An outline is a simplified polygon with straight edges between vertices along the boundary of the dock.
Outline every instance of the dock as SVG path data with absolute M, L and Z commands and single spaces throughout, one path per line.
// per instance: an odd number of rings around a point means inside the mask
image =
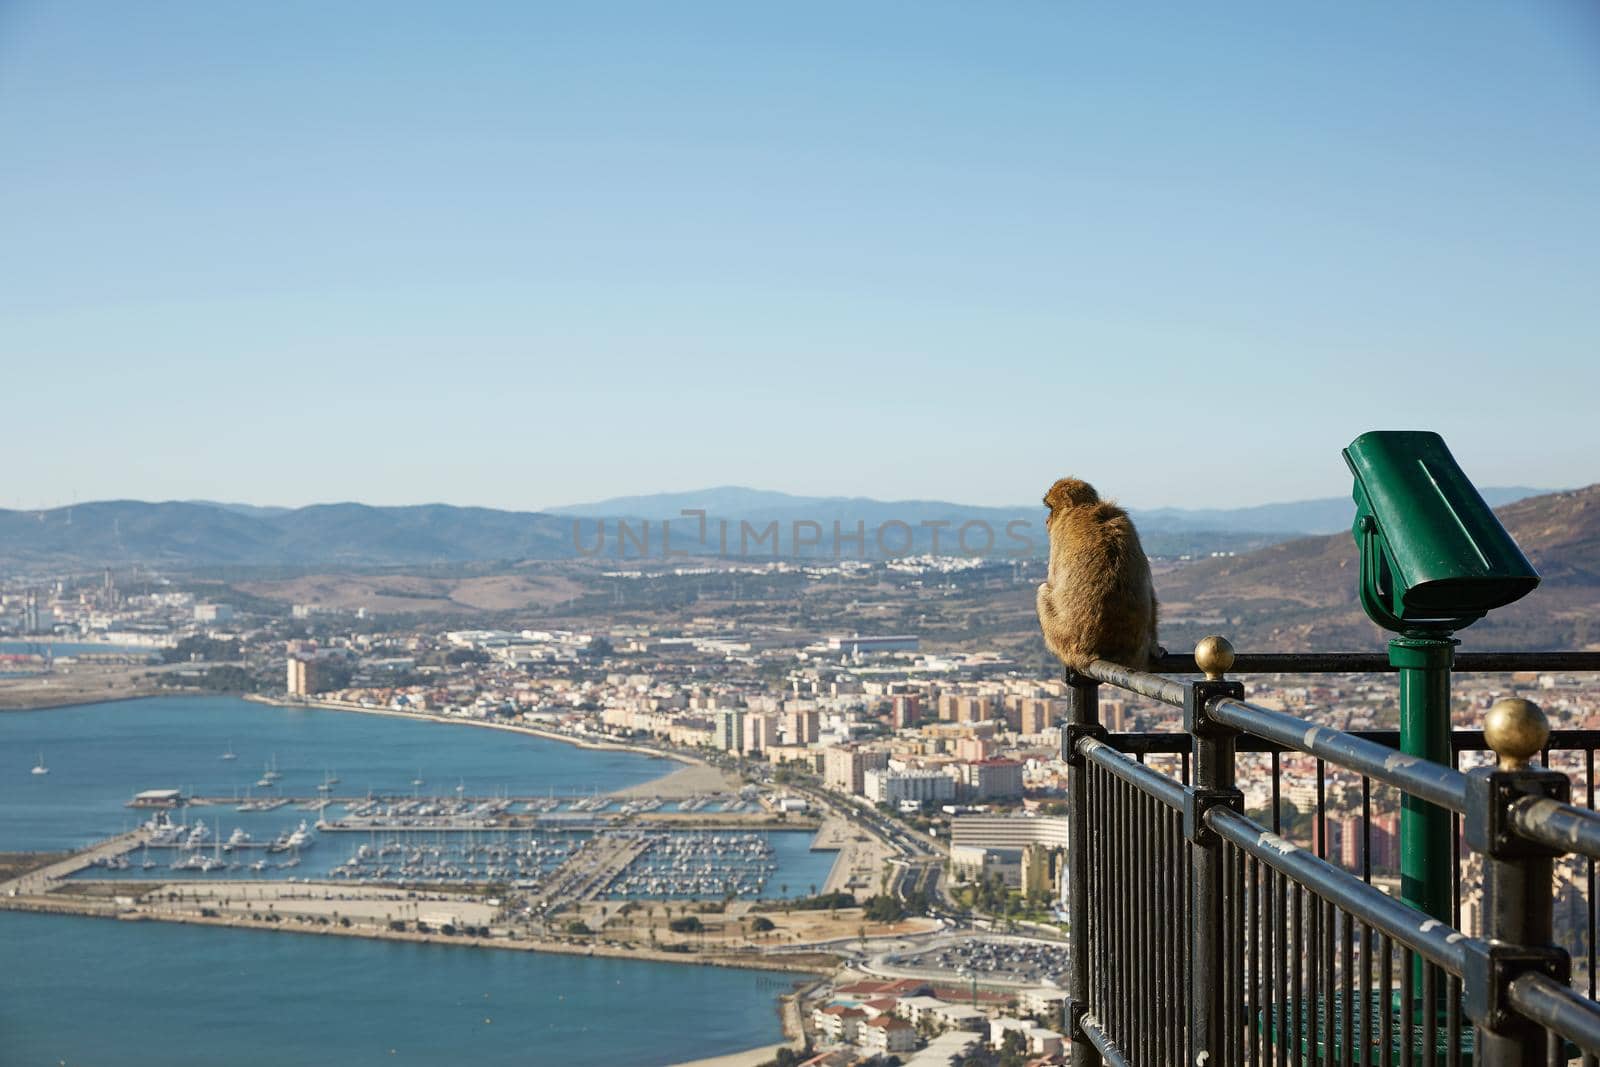
M 0 895 L 13 896 L 46 893 L 56 884 L 90 867 L 116 857 L 124 856 L 142 846 L 148 838 L 148 832 L 141 828 L 100 841 L 57 862 L 6 882 L 0 884 Z

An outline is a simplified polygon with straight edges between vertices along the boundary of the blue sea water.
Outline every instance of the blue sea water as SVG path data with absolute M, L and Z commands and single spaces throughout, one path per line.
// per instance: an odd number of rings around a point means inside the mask
M 775 1000 L 788 978 L 761 972 L 337 937 L 0 912 L 0 1063 L 22 1067 L 64 1064 L 130 1067 L 245 1067 L 517 1065 L 661 1065 L 768 1044 L 782 1037 Z
M 676 762 L 625 751 L 584 749 L 523 734 L 445 723 L 315 709 L 286 708 L 221 697 L 161 697 L 48 710 L 0 713 L 0 850 L 42 850 L 74 847 L 133 827 L 147 816 L 124 806 L 138 790 L 175 787 L 192 796 L 245 796 L 270 762 L 283 774 L 276 793 L 309 798 L 330 771 L 340 778 L 336 791 L 345 796 L 378 793 L 411 795 L 413 778 L 424 777 L 426 792 L 452 796 L 459 784 L 467 796 L 573 794 L 609 791 L 650 781 L 679 767 Z M 283 807 L 258 824 L 228 809 L 194 809 L 196 817 L 220 816 L 225 827 L 291 826 L 308 815 Z M 50 774 L 36 777 L 28 772 L 42 754 Z M 230 747 L 237 760 L 219 759 Z
M 787 985 L 764 972 L 294 934 L 0 913 L 0 1064 L 238 1065 L 361 1064 L 662 1064 L 730 1052 L 780 1039 L 774 999 Z M 675 762 L 632 752 L 586 749 L 506 731 L 316 709 L 279 708 L 226 697 L 174 697 L 0 715 L 0 850 L 65 850 L 130 828 L 147 815 L 124 806 L 139 789 L 178 788 L 191 795 L 243 795 L 270 761 L 282 772 L 280 794 L 311 797 L 329 770 L 340 777 L 336 792 L 410 794 L 419 772 L 429 792 L 453 794 L 458 783 L 468 796 L 582 794 L 641 784 L 677 769 Z M 810 852 L 807 832 L 771 834 L 780 868 L 764 895 L 800 895 L 825 881 L 834 854 Z M 287 807 L 259 815 L 237 813 L 229 805 L 188 810 L 227 831 L 239 824 L 261 840 L 314 815 Z M 346 856 L 362 836 L 325 833 L 296 876 Z M 50 774 L 29 774 L 42 753 Z
M 189 796 L 228 797 L 264 793 L 253 785 L 270 762 L 283 775 L 273 794 L 310 798 L 330 772 L 339 778 L 336 795 L 413 794 L 413 779 L 424 778 L 423 793 L 454 796 L 458 785 L 467 797 L 602 793 L 651 781 L 680 767 L 676 761 L 620 750 L 587 749 L 514 732 L 427 720 L 268 705 L 222 696 L 153 698 L 58 709 L 0 713 L 0 851 L 72 849 L 132 828 L 150 815 L 125 804 L 139 790 L 177 787 Z M 317 877 L 347 858 L 367 835 L 325 833 L 294 869 L 207 874 L 169 870 L 173 852 L 150 850 L 157 869 L 84 872 L 90 877 L 216 880 L 225 877 Z M 779 871 L 764 888 L 762 897 L 800 896 L 826 881 L 835 853 L 811 851 L 809 831 L 769 833 Z M 225 837 L 237 826 L 261 843 L 318 816 L 289 806 L 263 813 L 238 813 L 232 803 L 189 807 L 175 817 L 191 822 L 201 820 Z M 42 756 L 50 774 L 33 776 L 30 769 Z M 249 863 L 263 855 L 251 850 L 235 856 Z M 219 758 L 230 749 L 237 760 Z

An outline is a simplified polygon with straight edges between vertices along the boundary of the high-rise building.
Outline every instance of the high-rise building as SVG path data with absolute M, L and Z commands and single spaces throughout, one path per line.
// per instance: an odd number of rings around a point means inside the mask
M 1022 763 L 1016 760 L 999 758 L 990 758 L 960 765 L 970 799 L 981 800 L 1018 798 L 1023 795 L 1022 772 Z
M 778 715 L 774 713 L 747 713 L 744 719 L 743 728 L 742 750 L 747 753 L 770 751 L 779 744 Z
M 978 761 L 986 759 L 992 755 L 994 744 L 991 739 L 977 736 L 959 737 L 955 743 L 955 753 L 958 758 L 965 761 Z
M 1044 698 L 1029 698 L 1021 701 L 1018 731 L 1025 735 L 1035 735 L 1044 733 L 1051 728 L 1061 716 L 1060 701 Z
M 824 782 L 827 787 L 850 795 L 863 795 L 865 790 L 865 774 L 868 770 L 884 768 L 887 764 L 887 753 L 874 750 L 865 750 L 852 746 L 836 746 L 824 751 Z
M 784 732 L 787 743 L 791 745 L 804 745 L 816 742 L 820 733 L 820 716 L 818 711 L 812 708 L 786 710 L 784 714 Z
M 744 747 L 744 722 L 746 714 L 744 710 L 739 708 L 722 708 L 715 711 L 714 745 L 721 751 L 741 753 Z
M 907 802 L 923 804 L 947 802 L 954 799 L 955 783 L 953 778 L 938 770 L 891 771 L 886 769 L 868 769 L 864 775 L 864 795 L 875 802 L 897 806 Z
M 891 721 L 893 726 L 898 729 L 912 726 L 921 719 L 921 698 L 916 694 L 895 694 L 891 700 Z
M 286 685 L 287 693 L 292 696 L 307 697 L 319 691 L 317 664 L 314 660 L 297 656 L 290 656 L 287 661 L 287 672 Z

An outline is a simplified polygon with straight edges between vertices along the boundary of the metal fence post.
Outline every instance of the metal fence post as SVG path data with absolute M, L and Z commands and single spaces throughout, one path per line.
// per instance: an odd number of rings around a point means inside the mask
M 1200 1065 L 1226 1062 L 1224 1020 L 1228 999 L 1235 994 L 1223 980 L 1223 913 L 1226 904 L 1221 840 L 1206 824 L 1205 815 L 1212 807 L 1226 806 L 1242 812 L 1242 795 L 1235 785 L 1235 730 L 1210 718 L 1210 703 L 1221 698 L 1243 699 L 1243 683 L 1226 681 L 1223 676 L 1235 661 L 1232 646 L 1222 637 L 1206 637 L 1195 648 L 1195 660 L 1207 679 L 1185 685 L 1184 729 L 1191 735 L 1194 764 L 1194 787 L 1185 794 L 1184 830 L 1192 855 L 1190 931 L 1191 973 L 1186 977 L 1190 991 L 1189 1064 Z
M 1566 801 L 1571 790 L 1567 775 L 1528 765 L 1547 742 L 1550 728 L 1540 708 L 1526 700 L 1510 699 L 1497 702 L 1484 720 L 1485 739 L 1500 759 L 1498 767 L 1479 770 L 1471 774 L 1464 832 L 1466 844 L 1484 855 L 1483 938 L 1468 961 L 1463 990 L 1466 1011 L 1480 1029 L 1477 1063 L 1486 1067 L 1537 1067 L 1546 1061 L 1545 1031 L 1509 1008 L 1506 991 L 1513 980 L 1529 972 L 1544 973 L 1564 983 L 1570 978 L 1570 957 L 1552 943 L 1553 850 L 1520 837 L 1512 828 L 1511 808 L 1527 796 L 1543 796 Z
M 1072 1067 L 1100 1067 L 1103 1058 L 1082 1032 L 1082 1018 L 1088 1013 L 1090 994 L 1089 898 L 1090 842 L 1088 788 L 1085 762 L 1076 749 L 1079 738 L 1105 734 L 1098 713 L 1098 682 L 1068 669 L 1066 723 L 1062 730 L 1062 758 L 1068 765 L 1068 984 L 1065 1022 L 1072 1045 Z

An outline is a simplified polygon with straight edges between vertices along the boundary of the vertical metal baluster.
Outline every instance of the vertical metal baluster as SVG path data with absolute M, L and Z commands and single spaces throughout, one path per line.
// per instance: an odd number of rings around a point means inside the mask
M 1461 848 L 1462 818 L 1459 813 L 1452 813 L 1450 817 L 1451 827 L 1451 863 L 1452 867 L 1451 914 L 1451 923 L 1457 930 L 1461 929 L 1462 870 L 1461 861 Z M 1455 770 L 1460 771 L 1461 751 L 1452 745 L 1452 762 Z
M 1219 940 L 1220 950 L 1218 962 L 1219 983 L 1223 991 L 1220 999 L 1219 1028 L 1222 1039 L 1212 1050 L 1213 1056 L 1225 1067 L 1231 1064 L 1230 1048 L 1231 1044 L 1230 1011 L 1232 1004 L 1231 966 L 1233 935 L 1231 919 L 1231 894 L 1233 855 L 1234 849 L 1230 844 L 1222 843 L 1219 847 L 1219 857 L 1221 895 L 1219 911 Z
M 1319 1010 L 1321 1039 L 1323 1051 L 1313 1062 L 1328 1064 L 1333 1063 L 1335 1047 L 1336 966 L 1334 926 L 1336 910 L 1331 902 L 1323 902 L 1322 932 L 1323 936 L 1323 971 L 1320 996 L 1315 1003 Z
M 1281 834 L 1281 780 L 1280 753 L 1275 747 L 1270 754 L 1271 786 L 1271 828 L 1274 834 Z
M 1189 973 L 1185 964 L 1185 952 L 1187 945 L 1187 920 L 1185 907 L 1188 885 L 1184 861 L 1188 846 L 1183 837 L 1181 821 L 1169 827 L 1169 854 L 1171 877 L 1172 905 L 1170 919 L 1170 951 L 1175 963 L 1171 977 L 1172 1005 L 1169 1046 L 1174 1063 L 1181 1063 L 1186 1059 L 1187 1037 L 1187 977 Z
M 1463 894 L 1461 890 L 1462 872 L 1461 859 L 1462 847 L 1461 843 L 1462 819 L 1459 814 L 1451 813 L 1451 866 L 1452 889 L 1451 896 L 1451 923 L 1459 931 L 1461 924 L 1461 899 Z
M 1263 962 L 1263 1018 L 1264 1062 L 1276 1063 L 1281 1037 L 1278 1003 L 1278 953 L 1280 937 L 1277 922 L 1277 874 L 1274 869 L 1262 864 L 1263 898 L 1262 929 L 1265 947 Z
M 1108 975 L 1108 981 L 1114 993 L 1110 1025 L 1112 1038 L 1125 1047 L 1126 1021 L 1126 998 L 1127 984 L 1125 979 L 1128 944 L 1126 935 L 1127 899 L 1126 843 L 1128 839 L 1128 830 L 1125 819 L 1126 786 L 1119 777 L 1112 776 L 1115 811 L 1115 837 L 1114 852 L 1118 859 L 1113 872 L 1114 882 L 1113 892 L 1116 903 L 1114 923 L 1115 934 L 1112 962 L 1113 969 Z
M 1354 975 L 1353 918 L 1349 913 L 1339 909 L 1340 931 L 1339 936 L 1340 968 L 1339 1039 L 1341 1050 L 1339 1061 L 1342 1067 L 1354 1067 L 1354 1017 L 1356 990 Z
M 1587 875 L 1586 917 L 1587 925 L 1588 996 L 1592 1000 L 1596 999 L 1596 982 L 1597 958 L 1596 935 L 1597 930 L 1596 915 L 1596 860 L 1589 857 L 1586 861 Z M 1595 749 L 1590 747 L 1585 750 L 1587 807 L 1592 811 L 1595 806 Z
M 1233 1062 L 1242 1067 L 1244 1058 L 1244 1028 L 1248 1023 L 1243 1011 L 1247 996 L 1248 978 L 1247 974 L 1248 944 L 1245 933 L 1246 911 L 1245 868 L 1246 856 L 1242 849 L 1234 848 L 1235 860 L 1233 890 L 1234 940 L 1234 985 L 1229 999 L 1234 1007 L 1230 1047 L 1233 1051 Z
M 1371 780 L 1364 775 L 1361 779 L 1362 812 L 1361 823 L 1362 844 L 1361 851 L 1362 878 L 1365 883 L 1370 884 L 1372 879 L 1371 844 Z
M 1565 1062 L 1564 1049 L 1564 1042 L 1555 1034 L 1547 1030 L 1545 1034 L 1546 1060 L 1547 1067 L 1562 1067 Z
M 1100 797 L 1100 806 L 1095 815 L 1096 855 L 1093 867 L 1099 882 L 1095 900 L 1099 923 L 1094 979 L 1098 994 L 1098 1003 L 1095 1012 L 1097 1021 L 1102 1028 L 1107 1025 L 1111 1010 L 1110 1001 L 1114 898 L 1110 890 L 1113 860 L 1111 839 L 1113 829 L 1110 823 L 1112 817 L 1111 778 L 1100 769 L 1097 790 Z
M 1291 983 L 1288 988 L 1292 991 L 1290 1032 L 1294 1042 L 1291 1048 L 1291 1055 L 1295 1063 L 1302 1063 L 1304 1054 L 1304 1036 L 1306 1020 L 1306 968 L 1308 947 L 1303 918 L 1303 903 L 1304 893 L 1300 885 L 1290 880 L 1289 885 L 1291 908 L 1291 929 L 1289 961 L 1291 969 Z
M 1108 834 L 1106 852 L 1109 862 L 1107 881 L 1107 899 L 1109 903 L 1107 921 L 1106 969 L 1104 979 L 1107 1002 L 1104 1016 L 1100 1021 L 1107 1034 L 1114 1034 L 1118 1013 L 1117 984 L 1116 977 L 1120 972 L 1121 929 L 1120 924 L 1121 909 L 1120 890 L 1117 880 L 1120 874 L 1119 839 L 1121 835 L 1118 779 L 1106 772 L 1108 802 Z
M 1124 1050 L 1133 1036 L 1134 1018 L 1138 1004 L 1134 995 L 1134 984 L 1128 980 L 1135 964 L 1134 953 L 1138 952 L 1138 945 L 1134 944 L 1134 913 L 1138 908 L 1139 895 L 1134 884 L 1133 861 L 1133 839 L 1138 830 L 1134 821 L 1138 791 L 1123 781 L 1122 801 L 1123 840 L 1125 844 L 1122 874 L 1122 952 L 1118 953 L 1118 984 L 1122 989 L 1122 1023 L 1117 1031 L 1117 1042 Z
M 1421 1067 L 1437 1067 L 1438 1010 L 1440 1006 L 1437 993 L 1437 979 L 1438 967 L 1425 959 L 1422 965 L 1422 989 L 1420 1017 L 1421 1049 Z
M 1364 921 L 1358 925 L 1360 939 L 1359 948 L 1359 1013 L 1358 1020 L 1360 1055 L 1358 1061 L 1359 1067 L 1371 1067 L 1372 1007 L 1372 952 L 1373 944 L 1371 930 Z
M 1083 822 L 1084 836 L 1083 846 L 1071 852 L 1068 863 L 1078 862 L 1083 864 L 1081 876 L 1092 880 L 1093 891 L 1079 894 L 1069 885 L 1069 925 L 1076 921 L 1080 909 L 1089 915 L 1088 929 L 1089 953 L 1084 965 L 1069 959 L 1069 996 L 1083 996 L 1090 1014 L 1098 1015 L 1104 1009 L 1098 977 L 1104 973 L 1102 951 L 1104 929 L 1103 914 L 1103 879 L 1104 858 L 1094 826 L 1103 817 L 1102 786 L 1097 768 L 1085 760 L 1083 766 L 1085 777 L 1085 791 L 1095 798 L 1094 806 Z M 1069 848 L 1072 848 L 1072 828 L 1069 827 Z M 1082 943 L 1074 938 L 1074 947 Z M 1072 1029 L 1072 1019 L 1067 1024 Z
M 1372 1007 L 1378 1018 L 1379 1062 L 1383 1067 L 1390 1067 L 1393 1063 L 1392 1005 L 1391 986 L 1393 961 L 1392 954 L 1392 942 L 1388 936 L 1379 932 L 1378 989 L 1377 1003 Z
M 1290 956 L 1295 950 L 1290 941 L 1290 892 L 1288 875 L 1277 875 L 1274 879 L 1272 908 L 1277 914 L 1272 921 L 1272 929 L 1277 932 L 1278 957 L 1273 964 L 1277 968 L 1278 990 L 1277 1004 L 1278 1032 L 1273 1036 L 1278 1067 L 1283 1067 L 1290 1062 L 1291 1035 L 1290 1022 Z
M 1461 1017 L 1461 1002 L 1462 988 L 1460 978 L 1446 974 L 1446 999 L 1445 1032 L 1446 1048 L 1445 1067 L 1461 1067 L 1462 1060 L 1461 1049 L 1462 1022 Z
M 1315 854 L 1325 861 L 1328 857 L 1328 828 L 1326 806 L 1326 764 L 1321 758 L 1315 761 L 1316 773 L 1316 811 L 1313 829 L 1315 837 Z
M 1263 925 L 1260 920 L 1260 910 L 1263 898 L 1260 886 L 1261 864 L 1253 858 L 1247 862 L 1248 905 L 1246 912 L 1246 941 L 1249 954 L 1249 973 L 1245 976 L 1247 1061 L 1249 1067 L 1260 1067 L 1262 1027 L 1264 1019 L 1261 1003 L 1263 972 Z
M 1415 991 L 1413 987 L 1413 952 L 1402 944 L 1400 954 L 1400 990 L 1398 1014 L 1396 1029 L 1399 1042 L 1399 1057 L 1400 1067 L 1414 1067 L 1413 1037 L 1418 1009 L 1415 1002 Z
M 1154 889 L 1155 867 L 1150 858 L 1154 828 L 1152 819 L 1155 800 L 1140 791 L 1138 836 L 1140 868 L 1138 875 L 1140 910 L 1137 920 L 1136 932 L 1139 942 L 1137 978 L 1138 982 L 1139 1018 L 1135 1032 L 1140 1042 L 1152 1031 L 1153 1011 L 1152 980 L 1155 972 L 1152 957 L 1153 945 L 1150 928 L 1154 910 L 1152 894 Z

